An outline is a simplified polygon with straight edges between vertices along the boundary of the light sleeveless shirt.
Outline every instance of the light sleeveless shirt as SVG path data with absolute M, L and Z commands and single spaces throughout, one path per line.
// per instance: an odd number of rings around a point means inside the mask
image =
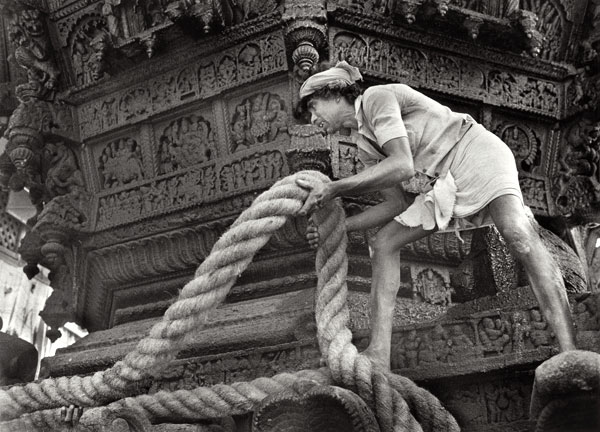
M 475 120 L 467 114 L 456 113 L 432 99 L 404 84 L 390 84 L 371 87 L 358 97 L 355 103 L 356 118 L 358 123 L 358 157 L 366 167 L 374 165 L 386 157 L 368 141 L 373 141 L 381 147 L 392 138 L 408 137 L 415 171 L 427 174 L 432 177 L 437 177 L 437 167 L 464 135 L 472 124 L 476 124 Z

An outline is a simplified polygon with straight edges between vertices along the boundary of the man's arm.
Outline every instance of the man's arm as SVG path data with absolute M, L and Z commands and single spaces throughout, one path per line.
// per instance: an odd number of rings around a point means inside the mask
M 380 191 L 384 198 L 383 202 L 371 207 L 360 213 L 346 219 L 346 223 L 347 231 L 355 231 L 364 230 L 380 226 L 388 222 L 408 208 L 409 204 L 405 196 L 404 190 L 398 186 L 393 187 Z
M 402 181 L 407 180 L 414 176 L 414 170 L 412 156 L 409 143 L 408 138 L 404 137 L 390 139 L 382 147 L 387 157 L 379 163 L 368 168 L 353 176 L 338 180 L 329 184 L 333 198 L 342 196 L 357 195 L 369 192 L 379 191 L 400 185 Z
M 392 138 L 384 144 L 382 148 L 387 155 L 385 159 L 376 165 L 372 166 L 353 176 L 328 183 L 314 185 L 300 179 L 296 181 L 300 186 L 311 191 L 300 212 L 301 215 L 311 213 L 317 208 L 337 197 L 362 194 L 367 192 L 380 191 L 394 187 L 398 187 L 402 181 L 407 180 L 415 175 L 408 137 Z

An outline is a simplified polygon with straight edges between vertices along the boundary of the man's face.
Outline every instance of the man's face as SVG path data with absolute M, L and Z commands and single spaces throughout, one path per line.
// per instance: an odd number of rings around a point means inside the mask
M 342 106 L 340 102 L 341 98 L 331 98 L 313 97 L 308 102 L 307 107 L 310 114 L 310 123 L 320 128 L 325 132 L 329 134 L 337 133 L 342 126 L 341 110 Z

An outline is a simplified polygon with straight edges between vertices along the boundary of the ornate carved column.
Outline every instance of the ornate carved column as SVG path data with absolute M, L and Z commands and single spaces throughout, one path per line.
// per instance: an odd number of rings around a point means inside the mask
M 282 18 L 286 25 L 286 39 L 292 51 L 292 60 L 294 68 L 298 75 L 304 79 L 309 76 L 320 59 L 319 52 L 325 45 L 327 34 L 327 21 L 325 1 L 290 0 L 285 2 L 284 12 Z
M 75 318 L 70 307 L 74 294 L 74 257 L 76 248 L 73 244 L 74 240 L 87 229 L 89 200 L 77 158 L 78 144 L 69 137 L 73 126 L 69 108 L 56 99 L 59 75 L 41 11 L 26 4 L 14 0 L 5 4 L 2 11 L 9 21 L 9 34 L 15 48 L 14 56 L 17 62 L 27 73 L 27 82 L 17 86 L 15 91 L 19 104 L 12 115 L 4 135 L 7 140 L 6 150 L 0 157 L 0 173 L 1 187 L 18 191 L 26 188 L 38 212 L 28 223 L 31 229 L 23 241 L 20 250 L 22 256 L 27 262 L 25 272 L 30 278 L 36 274 L 38 263 L 50 269 L 51 286 L 55 289 L 42 316 L 52 328 L 47 334 L 52 340 L 60 335 L 56 328 Z

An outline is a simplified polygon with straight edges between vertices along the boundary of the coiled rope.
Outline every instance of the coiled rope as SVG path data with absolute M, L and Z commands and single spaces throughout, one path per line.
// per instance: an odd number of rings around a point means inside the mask
M 318 344 L 330 370 L 306 371 L 228 385 L 223 384 L 207 387 L 126 398 L 132 391 L 132 384 L 151 375 L 156 376 L 172 360 L 181 346 L 184 336 L 202 327 L 206 318 L 206 312 L 221 303 L 239 276 L 272 235 L 302 208 L 308 192 L 296 185 L 296 179 L 300 178 L 313 183 L 330 181 L 325 175 L 314 171 L 303 171 L 282 179 L 255 199 L 252 205 L 240 215 L 230 228 L 215 244 L 210 254 L 198 268 L 193 279 L 183 287 L 177 301 L 168 308 L 163 317 L 137 345 L 135 349 L 109 369 L 84 377 L 62 377 L 10 388 L 0 393 L 0 430 L 12 430 L 25 424 L 36 426 L 55 424 L 56 408 L 71 405 L 90 407 L 109 404 L 112 408 L 124 407 L 135 410 L 150 418 L 179 416 L 192 419 L 220 417 L 248 412 L 267 395 L 276 393 L 291 382 L 308 378 L 326 384 L 336 384 L 356 392 L 373 409 L 382 431 L 426 432 L 431 431 L 459 431 L 457 423 L 434 396 L 407 379 L 379 369 L 366 357 L 359 354 L 352 342 L 352 335 L 347 326 L 349 315 L 346 299 L 347 245 L 343 210 L 338 199 L 313 215 L 322 239 L 316 257 L 318 280 L 315 310 Z

